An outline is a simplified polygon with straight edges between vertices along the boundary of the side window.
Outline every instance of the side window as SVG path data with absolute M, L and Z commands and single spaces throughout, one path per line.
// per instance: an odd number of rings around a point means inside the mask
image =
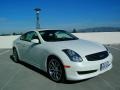
M 26 36 L 25 41 L 31 42 L 33 32 L 28 32 Z
M 25 42 L 26 34 L 27 33 L 23 34 L 20 38 L 20 40 L 24 40 Z
M 36 32 L 34 32 L 33 31 L 31 40 L 36 39 L 40 40 L 39 39 L 39 38 Z
M 28 32 L 25 38 L 25 41 L 31 42 L 31 40 L 35 39 L 39 39 L 37 34 L 35 33 L 37 32 L 32 31 L 30 32 Z
M 28 32 L 24 34 L 20 37 L 20 40 L 22 40 L 30 42 L 32 41 L 30 40 L 37 39 L 39 40 L 38 35 L 37 36 L 36 32 L 32 31 L 30 32 Z

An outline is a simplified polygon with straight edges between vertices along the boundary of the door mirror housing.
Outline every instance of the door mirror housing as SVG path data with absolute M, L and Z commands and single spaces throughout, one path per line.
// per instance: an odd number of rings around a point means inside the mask
M 39 40 L 38 39 L 34 39 L 30 41 L 33 43 L 38 44 L 39 42 Z

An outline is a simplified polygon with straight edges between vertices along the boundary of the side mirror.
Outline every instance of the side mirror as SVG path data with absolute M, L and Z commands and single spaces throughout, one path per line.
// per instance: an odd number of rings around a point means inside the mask
M 38 44 L 39 42 L 39 40 L 38 39 L 34 39 L 30 41 L 33 43 Z

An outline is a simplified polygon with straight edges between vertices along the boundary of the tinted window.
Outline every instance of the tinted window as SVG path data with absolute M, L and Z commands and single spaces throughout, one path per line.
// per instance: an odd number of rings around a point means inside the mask
M 26 41 L 31 42 L 31 40 L 35 39 L 39 39 L 37 34 L 35 33 L 37 32 L 32 31 L 27 33 L 26 33 L 20 37 L 20 39 Z
M 75 36 L 65 31 L 61 30 L 47 30 L 45 31 L 39 31 L 40 34 L 44 40 L 49 42 L 60 41 L 65 41 L 71 40 L 75 40 L 79 39 Z
M 26 34 L 23 34 L 20 38 L 20 40 L 25 40 Z
M 29 32 L 26 36 L 25 40 L 31 42 L 33 34 L 35 34 L 33 32 Z

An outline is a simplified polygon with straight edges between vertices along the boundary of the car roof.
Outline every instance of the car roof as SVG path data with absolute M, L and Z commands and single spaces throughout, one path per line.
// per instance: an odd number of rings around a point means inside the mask
M 42 31 L 64 31 L 66 30 L 56 29 L 38 29 L 34 30 L 26 31 L 24 34 L 34 31 L 36 32 L 37 30 L 37 32 Z
M 61 29 L 38 29 L 34 31 L 43 31 L 54 30 L 63 30 Z
M 39 31 L 37 32 L 42 31 L 55 31 L 53 30 L 57 31 L 62 29 L 38 29 L 34 31 Z M 64 31 L 63 29 L 62 31 Z

